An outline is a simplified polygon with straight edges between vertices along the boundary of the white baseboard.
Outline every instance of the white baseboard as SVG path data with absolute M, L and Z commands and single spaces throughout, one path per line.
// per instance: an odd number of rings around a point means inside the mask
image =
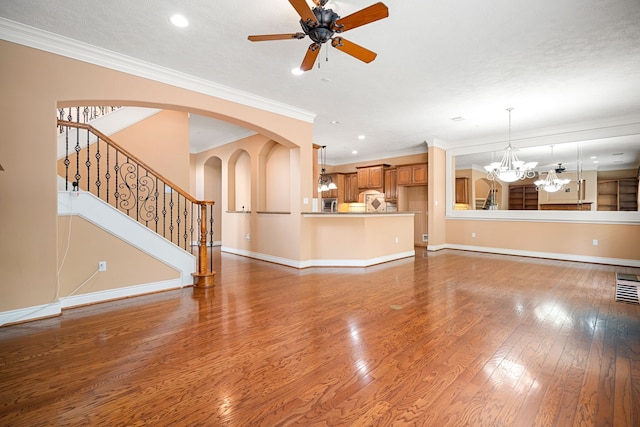
M 127 287 L 76 295 L 65 297 L 60 299 L 62 309 L 85 305 L 92 304 L 131 297 L 136 296 L 179 288 L 183 287 L 180 279 L 169 280 L 146 284 L 136 285 Z
M 58 301 L 47 304 L 29 307 L 8 311 L 0 312 L 0 326 L 14 323 L 18 323 L 60 315 L 62 310 L 62 306 L 59 300 Z
M 451 249 L 455 249 L 479 252 L 521 256 L 537 258 L 553 259 L 571 261 L 600 264 L 626 266 L 631 267 L 640 267 L 640 260 L 636 260 L 615 258 L 587 256 L 570 254 L 517 250 L 500 248 L 484 247 L 466 245 L 448 244 L 438 245 L 438 249 L 432 249 L 429 246 L 428 250 Z
M 0 326 L 8 324 L 19 323 L 60 315 L 64 309 L 85 305 L 100 303 L 115 300 L 152 293 L 182 288 L 181 279 L 176 279 L 132 286 L 121 288 L 101 291 L 61 298 L 57 301 L 52 303 L 15 310 L 0 312 Z
M 414 250 L 368 259 L 321 259 L 298 261 L 285 258 L 277 257 L 260 253 L 227 247 L 222 246 L 221 251 L 256 259 L 275 263 L 301 269 L 312 267 L 365 267 L 415 256 L 415 250 Z

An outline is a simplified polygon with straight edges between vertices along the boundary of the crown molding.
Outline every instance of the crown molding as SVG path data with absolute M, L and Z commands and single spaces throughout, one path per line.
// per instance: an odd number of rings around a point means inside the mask
M 261 97 L 184 73 L 107 50 L 79 41 L 0 17 L 0 39 L 62 56 L 170 85 L 240 104 L 274 113 L 306 122 L 312 123 L 316 114 L 269 99 Z

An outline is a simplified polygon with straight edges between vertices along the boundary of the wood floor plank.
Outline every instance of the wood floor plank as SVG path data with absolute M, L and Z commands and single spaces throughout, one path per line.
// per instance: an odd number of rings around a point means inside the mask
M 215 288 L 205 291 L 188 288 L 67 310 L 59 317 L 0 328 L 0 425 L 25 426 L 64 425 L 174 425 L 259 426 L 495 425 L 540 426 L 595 425 L 640 426 L 640 307 L 613 301 L 615 271 L 640 275 L 640 269 L 456 251 L 420 252 L 413 258 L 366 268 L 315 268 L 299 270 L 211 250 L 217 273 Z

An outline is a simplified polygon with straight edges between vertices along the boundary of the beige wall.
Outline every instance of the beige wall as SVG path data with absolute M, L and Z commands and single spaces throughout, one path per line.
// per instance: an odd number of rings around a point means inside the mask
M 63 298 L 68 296 L 96 271 L 99 262 L 108 259 L 106 272 L 101 272 L 74 293 L 76 295 L 162 281 L 179 278 L 179 272 L 126 243 L 102 229 L 78 216 L 63 216 L 58 218 L 58 230 L 61 237 L 58 242 L 58 257 L 60 264 L 60 288 L 59 297 Z
M 640 260 L 640 225 L 603 224 L 565 223 L 552 222 L 464 220 L 446 220 L 447 244 L 532 252 L 546 252 L 552 254 L 576 255 L 586 257 L 618 258 L 632 260 Z M 594 239 L 598 240 L 598 247 L 592 244 Z M 472 237 L 473 232 L 476 237 Z
M 56 107 L 82 105 L 135 105 L 178 111 L 187 111 L 228 121 L 256 131 L 288 147 L 300 147 L 296 151 L 300 164 L 312 164 L 312 127 L 310 123 L 206 95 L 36 50 L 0 40 L 0 57 L 4 66 L 0 83 L 0 118 L 3 130 L 3 140 L 0 146 L 0 161 L 6 171 L 0 172 L 0 195 L 3 201 L 0 205 L 0 270 L 3 274 L 0 290 L 0 312 L 53 302 L 56 288 L 58 240 L 56 165 Z M 298 186 L 295 200 L 300 211 L 303 197 L 312 198 L 311 168 L 299 168 L 292 176 L 295 181 L 310 184 Z M 188 171 L 182 184 L 189 187 Z
M 153 167 L 155 171 L 159 173 L 185 191 L 189 192 L 189 172 L 190 168 L 189 143 L 189 118 L 186 112 L 164 110 L 109 137 L 146 163 Z

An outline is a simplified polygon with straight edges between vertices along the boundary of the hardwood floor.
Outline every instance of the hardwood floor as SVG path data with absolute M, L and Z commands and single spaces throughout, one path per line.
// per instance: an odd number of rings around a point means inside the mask
M 0 328 L 0 426 L 103 425 L 275 426 L 279 425 L 354 426 L 416 425 L 421 426 L 640 426 L 640 306 L 614 302 L 615 272 L 640 274 L 640 269 L 453 251 L 428 252 L 416 247 L 417 257 L 367 268 L 318 268 L 299 270 L 213 251 L 217 286 L 207 291 L 189 288 L 64 311 L 60 317 Z

